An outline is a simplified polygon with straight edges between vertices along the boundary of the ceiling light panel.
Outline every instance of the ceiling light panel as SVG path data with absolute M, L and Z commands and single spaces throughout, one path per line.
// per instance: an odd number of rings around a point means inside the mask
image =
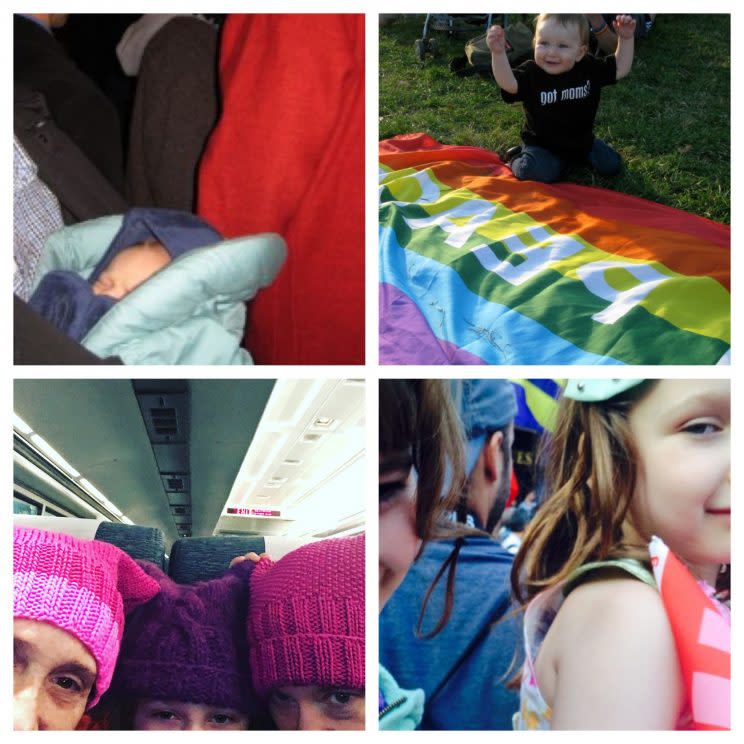
M 33 430 L 18 414 L 14 413 L 13 425 L 16 430 L 22 434 L 26 435 L 30 434 Z
M 281 380 L 277 381 L 251 444 L 242 463 L 224 507 L 244 507 L 260 499 L 262 504 L 283 510 L 317 487 L 363 452 L 365 445 L 364 424 L 365 400 L 363 380 Z M 223 526 L 221 519 L 217 530 Z
M 30 438 L 30 442 L 52 462 L 74 478 L 80 477 L 80 472 L 73 467 L 69 462 L 42 437 L 37 434 L 33 434 Z
M 313 534 L 334 528 L 343 522 L 352 518 L 356 521 L 365 510 L 365 458 L 361 455 L 336 471 L 307 491 L 290 507 L 284 512 L 295 520 L 296 528 L 287 534 L 293 535 L 310 530 Z
M 259 426 L 280 427 L 295 427 L 302 421 L 312 407 L 318 405 L 336 385 L 337 381 L 318 379 L 314 380 L 278 380 L 272 392 L 261 419 Z

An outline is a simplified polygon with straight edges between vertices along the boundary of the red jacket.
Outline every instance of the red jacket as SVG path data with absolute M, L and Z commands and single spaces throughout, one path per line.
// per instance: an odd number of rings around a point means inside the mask
M 351 364 L 364 362 L 364 15 L 232 15 L 226 20 L 220 53 L 221 118 L 211 136 L 199 169 L 198 213 L 229 237 L 270 230 L 282 234 L 288 245 L 288 260 L 274 284 L 260 293 L 249 308 L 247 347 L 259 364 Z

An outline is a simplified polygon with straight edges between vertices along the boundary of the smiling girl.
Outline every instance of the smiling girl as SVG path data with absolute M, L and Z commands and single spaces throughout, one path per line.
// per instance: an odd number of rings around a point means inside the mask
M 521 680 L 521 709 L 514 722 L 517 728 L 568 729 L 724 729 L 729 727 L 730 619 L 727 605 L 730 550 L 730 383 L 725 380 L 604 380 L 569 380 L 548 452 L 547 488 L 550 495 L 532 520 L 513 566 L 512 583 L 517 597 L 527 606 L 524 620 L 526 661 Z

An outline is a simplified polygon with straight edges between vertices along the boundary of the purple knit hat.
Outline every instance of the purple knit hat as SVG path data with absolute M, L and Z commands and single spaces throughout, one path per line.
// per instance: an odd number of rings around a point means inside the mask
M 248 626 L 248 639 L 253 683 L 257 693 L 264 698 L 273 688 L 287 685 L 308 686 L 338 686 L 361 689 L 365 688 L 365 621 L 364 534 L 352 537 L 326 540 L 306 545 L 288 554 L 276 563 L 264 558 L 258 563 L 251 578 L 251 601 Z
M 71 634 L 84 644 L 97 662 L 96 682 L 87 707 L 92 707 L 109 686 L 120 646 L 126 612 L 153 597 L 158 590 L 157 582 L 150 577 L 122 550 L 106 542 L 81 540 L 68 535 L 14 526 L 13 582 L 14 592 L 14 618 L 23 618 L 49 623 Z
M 252 712 L 254 699 L 248 668 L 248 652 L 243 628 L 247 612 L 249 581 L 254 564 L 246 560 L 231 569 L 221 578 L 192 585 L 177 584 L 152 564 L 143 561 L 139 564 L 160 583 L 160 591 L 155 598 L 132 613 L 127 619 L 121 650 L 109 696 L 118 699 L 160 699 L 227 707 L 248 713 Z

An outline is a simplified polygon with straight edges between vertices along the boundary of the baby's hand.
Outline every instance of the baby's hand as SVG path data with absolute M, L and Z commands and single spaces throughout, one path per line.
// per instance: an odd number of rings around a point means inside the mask
M 487 45 L 493 54 L 503 54 L 506 50 L 506 42 L 503 28 L 497 25 L 494 25 L 489 28 L 486 35 L 486 41 Z
M 636 26 L 636 21 L 631 15 L 618 15 L 613 22 L 613 26 L 619 38 L 628 39 L 633 38 Z

